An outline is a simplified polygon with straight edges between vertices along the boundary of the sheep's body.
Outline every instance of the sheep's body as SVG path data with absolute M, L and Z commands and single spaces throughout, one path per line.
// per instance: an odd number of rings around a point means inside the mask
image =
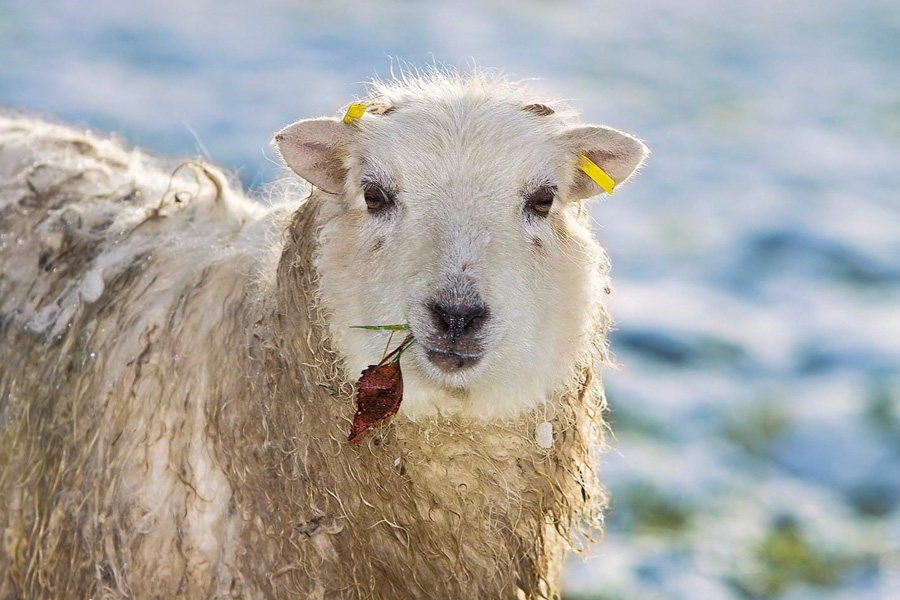
M 228 570 L 224 563 L 231 489 L 208 441 L 207 410 L 227 377 L 239 375 L 207 362 L 239 364 L 249 306 L 247 283 L 258 261 L 252 250 L 267 217 L 260 208 L 226 189 L 219 198 L 208 178 L 202 191 L 182 206 L 169 191 L 161 204 L 170 175 L 147 164 L 148 157 L 56 127 L 27 120 L 0 121 L 0 167 L 2 171 L 0 309 L 3 344 L 0 350 L 0 475 L 0 521 L 5 532 L 0 561 L 3 598 L 103 596 L 102 589 L 116 590 L 137 597 L 212 596 L 211 582 Z M 188 187 L 183 177 L 174 189 Z
M 317 300 L 316 250 L 321 194 L 264 208 L 229 187 L 211 168 L 183 167 L 175 178 L 141 154 L 65 128 L 22 118 L 0 119 L 0 530 L 0 598 L 253 598 L 548 597 L 554 593 L 560 560 L 574 537 L 597 524 L 601 500 L 590 455 L 600 436 L 599 392 L 588 350 L 565 390 L 513 420 L 481 422 L 461 418 L 413 420 L 402 414 L 358 447 L 346 444 L 355 378 L 332 348 L 326 315 Z M 535 426 L 546 420 L 553 425 L 553 447 L 535 444 Z

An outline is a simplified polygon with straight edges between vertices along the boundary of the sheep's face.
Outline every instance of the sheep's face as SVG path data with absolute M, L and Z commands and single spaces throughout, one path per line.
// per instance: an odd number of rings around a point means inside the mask
M 343 353 L 352 374 L 382 358 L 388 334 L 352 329 L 352 325 L 408 324 L 416 342 L 403 357 L 404 399 L 401 410 L 411 417 L 454 413 L 477 418 L 509 418 L 562 388 L 594 344 L 606 280 L 603 250 L 593 241 L 583 198 L 601 191 L 575 167 L 581 154 L 588 154 L 620 183 L 632 173 L 647 151 L 637 140 L 604 127 L 567 127 L 559 117 L 506 101 L 464 94 L 453 97 L 401 103 L 385 114 L 371 114 L 352 124 L 328 120 L 303 121 L 286 129 L 277 138 L 283 155 L 294 170 L 331 195 L 323 203 L 316 265 L 336 347 Z M 406 335 L 395 334 L 392 347 Z

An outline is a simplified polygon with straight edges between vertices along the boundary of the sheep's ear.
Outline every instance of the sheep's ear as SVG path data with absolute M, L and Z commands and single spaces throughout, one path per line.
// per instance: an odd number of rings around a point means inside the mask
M 576 162 L 583 154 L 611 177 L 617 186 L 628 180 L 645 159 L 649 152 L 648 148 L 640 141 L 634 137 L 614 129 L 603 126 L 584 126 L 571 129 L 562 134 L 566 145 L 575 155 Z M 581 169 L 577 169 L 577 174 L 569 194 L 572 199 L 582 199 L 598 195 L 604 190 Z
M 315 186 L 327 192 L 336 194 L 342 191 L 347 171 L 341 158 L 351 138 L 351 125 L 329 118 L 301 120 L 279 131 L 274 138 L 280 153 L 285 162 L 295 173 Z

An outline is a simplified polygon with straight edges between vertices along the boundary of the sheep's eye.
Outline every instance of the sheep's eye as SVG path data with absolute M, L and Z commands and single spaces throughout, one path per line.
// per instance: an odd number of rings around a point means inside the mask
M 389 194 L 379 186 L 374 184 L 367 184 L 364 189 L 364 198 L 367 206 L 370 212 L 376 212 L 384 209 L 391 205 L 393 201 Z
M 546 216 L 549 212 L 555 198 L 556 192 L 555 187 L 543 186 L 534 192 L 528 197 L 527 206 L 534 213 L 540 216 Z

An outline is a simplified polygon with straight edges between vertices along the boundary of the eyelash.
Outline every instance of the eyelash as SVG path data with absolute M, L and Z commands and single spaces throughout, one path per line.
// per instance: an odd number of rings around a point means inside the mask
M 395 204 L 393 194 L 377 184 L 371 183 L 365 183 L 363 194 L 369 213 L 379 213 L 390 208 Z
M 544 185 L 529 193 L 526 200 L 526 209 L 532 214 L 540 218 L 546 218 L 548 215 L 555 201 L 558 189 L 554 186 Z

